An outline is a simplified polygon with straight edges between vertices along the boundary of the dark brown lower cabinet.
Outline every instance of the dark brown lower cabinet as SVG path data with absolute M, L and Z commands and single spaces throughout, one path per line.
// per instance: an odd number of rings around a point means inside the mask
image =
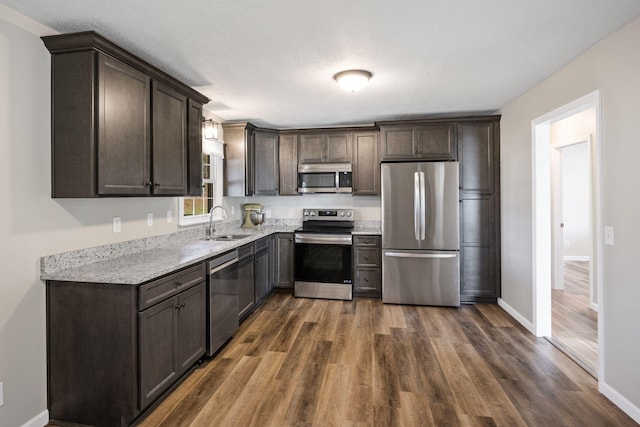
M 129 426 L 161 396 L 183 377 L 204 354 L 206 341 L 205 268 L 203 262 L 195 265 L 141 285 L 51 281 L 46 282 L 47 326 L 48 405 L 50 419 L 55 422 L 97 426 Z
M 239 310 L 239 316 L 240 320 L 244 319 L 253 309 L 255 305 L 253 252 L 253 243 L 242 246 L 238 251 L 239 256 L 238 269 Z
M 255 302 L 257 306 L 271 291 L 269 273 L 269 261 L 268 242 L 269 238 L 266 237 L 255 243 L 254 268 L 254 280 Z
M 499 213 L 495 195 L 464 195 L 460 205 L 461 227 L 461 302 L 495 302 L 500 295 L 500 258 L 497 252 L 499 247 L 499 232 L 497 228 Z
M 140 396 L 141 406 L 145 407 L 156 399 L 174 383 L 176 379 L 190 368 L 204 353 L 206 317 L 205 294 L 205 284 L 201 283 L 167 300 L 139 313 L 140 371 Z
M 353 286 L 354 296 L 359 297 L 367 297 L 380 298 L 382 293 L 381 284 L 382 280 L 381 267 L 381 237 L 376 235 L 358 235 L 353 237 Z
M 270 263 L 272 267 L 271 282 L 272 280 L 272 290 L 277 291 L 292 292 L 294 283 L 294 233 L 277 233 L 269 237 L 271 238 L 270 252 L 271 256 Z

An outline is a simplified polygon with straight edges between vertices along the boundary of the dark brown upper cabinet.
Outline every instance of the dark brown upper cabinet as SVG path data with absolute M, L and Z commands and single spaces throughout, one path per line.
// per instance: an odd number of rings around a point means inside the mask
M 255 130 L 253 141 L 254 161 L 254 195 L 279 195 L 279 166 L 278 143 L 278 133 L 273 131 L 261 130 Z
M 303 164 L 308 163 L 325 163 L 352 162 L 351 133 L 342 131 L 326 131 L 303 133 L 299 135 L 298 162 Z
M 278 136 L 277 131 L 258 128 L 247 122 L 230 122 L 223 125 L 225 145 L 224 192 L 225 196 L 239 197 L 257 195 L 277 195 L 279 191 L 279 169 Z
M 279 136 L 279 148 L 278 152 L 279 160 L 279 195 L 298 195 L 297 186 L 297 174 L 298 156 L 297 152 L 298 142 L 298 135 L 292 134 L 285 134 L 281 133 Z
M 353 132 L 353 195 L 375 195 L 379 194 L 380 180 L 380 169 L 378 131 L 372 131 L 368 132 Z
M 380 126 L 382 151 L 382 160 L 394 161 L 399 160 L 457 160 L 457 148 L 456 127 L 455 123 L 409 124 L 405 123 L 390 123 Z
M 201 138 L 202 104 L 209 102 L 208 98 L 92 31 L 79 33 L 42 37 L 52 56 L 52 198 L 83 198 L 109 196 L 176 196 L 201 194 Z

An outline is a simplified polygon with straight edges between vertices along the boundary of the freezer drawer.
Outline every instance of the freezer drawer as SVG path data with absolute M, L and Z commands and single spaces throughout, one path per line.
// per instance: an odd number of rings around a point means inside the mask
M 460 255 L 458 251 L 415 251 L 384 249 L 382 263 L 382 294 L 384 303 L 424 305 L 445 306 L 460 306 Z

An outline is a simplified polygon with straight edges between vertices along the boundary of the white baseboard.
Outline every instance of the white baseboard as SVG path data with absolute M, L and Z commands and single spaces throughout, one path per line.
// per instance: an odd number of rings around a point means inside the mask
M 34 417 L 21 426 L 24 427 L 43 427 L 47 425 L 49 421 L 49 415 L 48 410 L 44 410 L 44 411 Z
M 640 424 L 640 409 L 614 389 L 607 384 L 603 381 L 599 381 L 599 385 L 598 388 L 600 392 L 610 400 L 623 411 L 632 418 L 635 422 Z
M 590 257 L 588 256 L 565 256 L 563 257 L 564 261 L 590 261 Z
M 598 304 L 596 304 L 592 302 L 590 304 L 590 308 L 597 313 L 598 311 Z
M 498 301 L 498 305 L 502 308 L 511 316 L 523 326 L 530 332 L 535 336 L 535 329 L 533 323 L 531 322 L 523 316 L 516 310 L 506 303 L 503 299 L 499 298 Z

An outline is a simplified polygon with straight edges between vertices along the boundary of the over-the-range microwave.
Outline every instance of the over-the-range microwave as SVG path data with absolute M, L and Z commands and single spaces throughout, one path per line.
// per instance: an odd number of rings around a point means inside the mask
M 298 165 L 298 193 L 352 193 L 352 167 L 351 163 L 324 163 L 320 164 L 302 164 Z

